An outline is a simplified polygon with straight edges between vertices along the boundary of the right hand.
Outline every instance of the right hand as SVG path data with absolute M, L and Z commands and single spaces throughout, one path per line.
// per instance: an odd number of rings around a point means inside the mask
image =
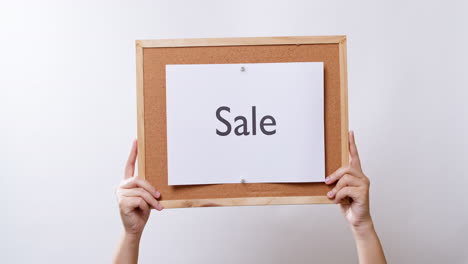
M 122 222 L 126 233 L 132 235 L 141 235 L 145 225 L 149 217 L 151 209 L 155 209 L 161 211 L 164 207 L 156 200 L 160 198 L 160 193 L 151 185 L 146 181 L 136 176 L 134 176 L 135 164 L 137 157 L 137 142 L 136 139 L 133 143 L 132 147 L 125 169 L 124 177 L 116 191 L 117 198 Z

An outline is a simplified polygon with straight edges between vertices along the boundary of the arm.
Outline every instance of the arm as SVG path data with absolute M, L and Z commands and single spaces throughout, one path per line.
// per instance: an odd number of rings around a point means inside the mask
M 160 193 L 146 181 L 134 175 L 135 164 L 137 157 L 137 143 L 136 139 L 133 143 L 131 152 L 128 159 L 125 170 L 124 178 L 121 183 L 116 192 L 122 221 L 124 229 L 120 242 L 114 257 L 113 263 L 118 264 L 138 263 L 138 256 L 140 239 L 145 225 L 150 215 L 151 208 L 159 211 L 163 209 L 161 204 L 156 200 L 160 197 Z
M 114 264 L 133 263 L 138 263 L 139 246 L 141 235 L 132 235 L 125 232 L 123 232 L 122 236 L 115 254 L 113 262 Z
M 369 191 L 370 181 L 363 173 L 354 137 L 354 132 L 349 132 L 349 144 L 350 160 L 349 165 L 339 169 L 326 178 L 325 183 L 332 184 L 336 182 L 336 186 L 327 194 L 329 198 L 334 200 L 335 203 L 339 203 L 344 215 L 351 227 L 356 244 L 360 264 L 371 263 L 386 263 L 386 261 L 380 241 L 374 228 L 373 222 L 370 214 L 369 201 Z

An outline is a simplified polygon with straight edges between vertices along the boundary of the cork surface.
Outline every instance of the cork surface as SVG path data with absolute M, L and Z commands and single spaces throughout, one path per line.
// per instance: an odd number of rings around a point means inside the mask
M 263 197 L 310 196 L 324 196 L 330 188 L 323 183 L 271 183 L 219 184 L 182 186 L 168 186 L 167 163 L 167 150 L 165 68 L 165 64 L 212 64 L 237 63 L 309 62 L 324 61 L 324 94 L 325 132 L 325 166 L 326 176 L 341 166 L 342 154 L 342 136 L 341 129 L 339 44 L 305 44 L 301 45 L 266 45 L 236 46 L 176 47 L 143 48 L 144 136 L 145 157 L 138 158 L 145 158 L 145 178 L 161 192 L 161 200 L 180 200 L 226 198 Z M 200 155 L 203 155 L 203 149 L 200 149 Z

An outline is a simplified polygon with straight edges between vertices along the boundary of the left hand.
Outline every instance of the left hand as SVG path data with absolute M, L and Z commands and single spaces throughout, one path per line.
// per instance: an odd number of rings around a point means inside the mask
M 357 148 L 355 141 L 354 134 L 351 130 L 349 133 L 349 148 L 350 160 L 348 165 L 339 169 L 327 177 L 325 181 L 326 184 L 332 184 L 338 182 L 332 190 L 326 195 L 336 203 L 341 203 L 346 198 L 351 198 L 350 203 L 344 203 L 340 204 L 343 213 L 349 224 L 354 228 L 358 228 L 373 225 L 369 207 L 369 192 L 370 182 L 362 170 Z

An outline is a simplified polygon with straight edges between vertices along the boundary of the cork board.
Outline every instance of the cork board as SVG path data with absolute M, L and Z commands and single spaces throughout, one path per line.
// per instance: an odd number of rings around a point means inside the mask
M 165 82 L 165 64 L 204 64 L 249 63 L 302 62 L 324 62 L 324 102 L 325 168 L 326 176 L 348 162 L 348 137 L 346 47 L 346 36 L 316 36 L 314 37 L 272 37 L 250 38 L 194 39 L 159 40 L 136 40 L 138 129 L 138 140 L 139 154 L 138 158 L 139 176 L 145 178 L 161 192 L 161 204 L 167 208 L 245 205 L 332 203 L 325 195 L 332 187 L 322 183 L 251 183 L 169 186 L 167 170 L 166 97 Z M 201 156 L 204 150 L 200 150 Z

